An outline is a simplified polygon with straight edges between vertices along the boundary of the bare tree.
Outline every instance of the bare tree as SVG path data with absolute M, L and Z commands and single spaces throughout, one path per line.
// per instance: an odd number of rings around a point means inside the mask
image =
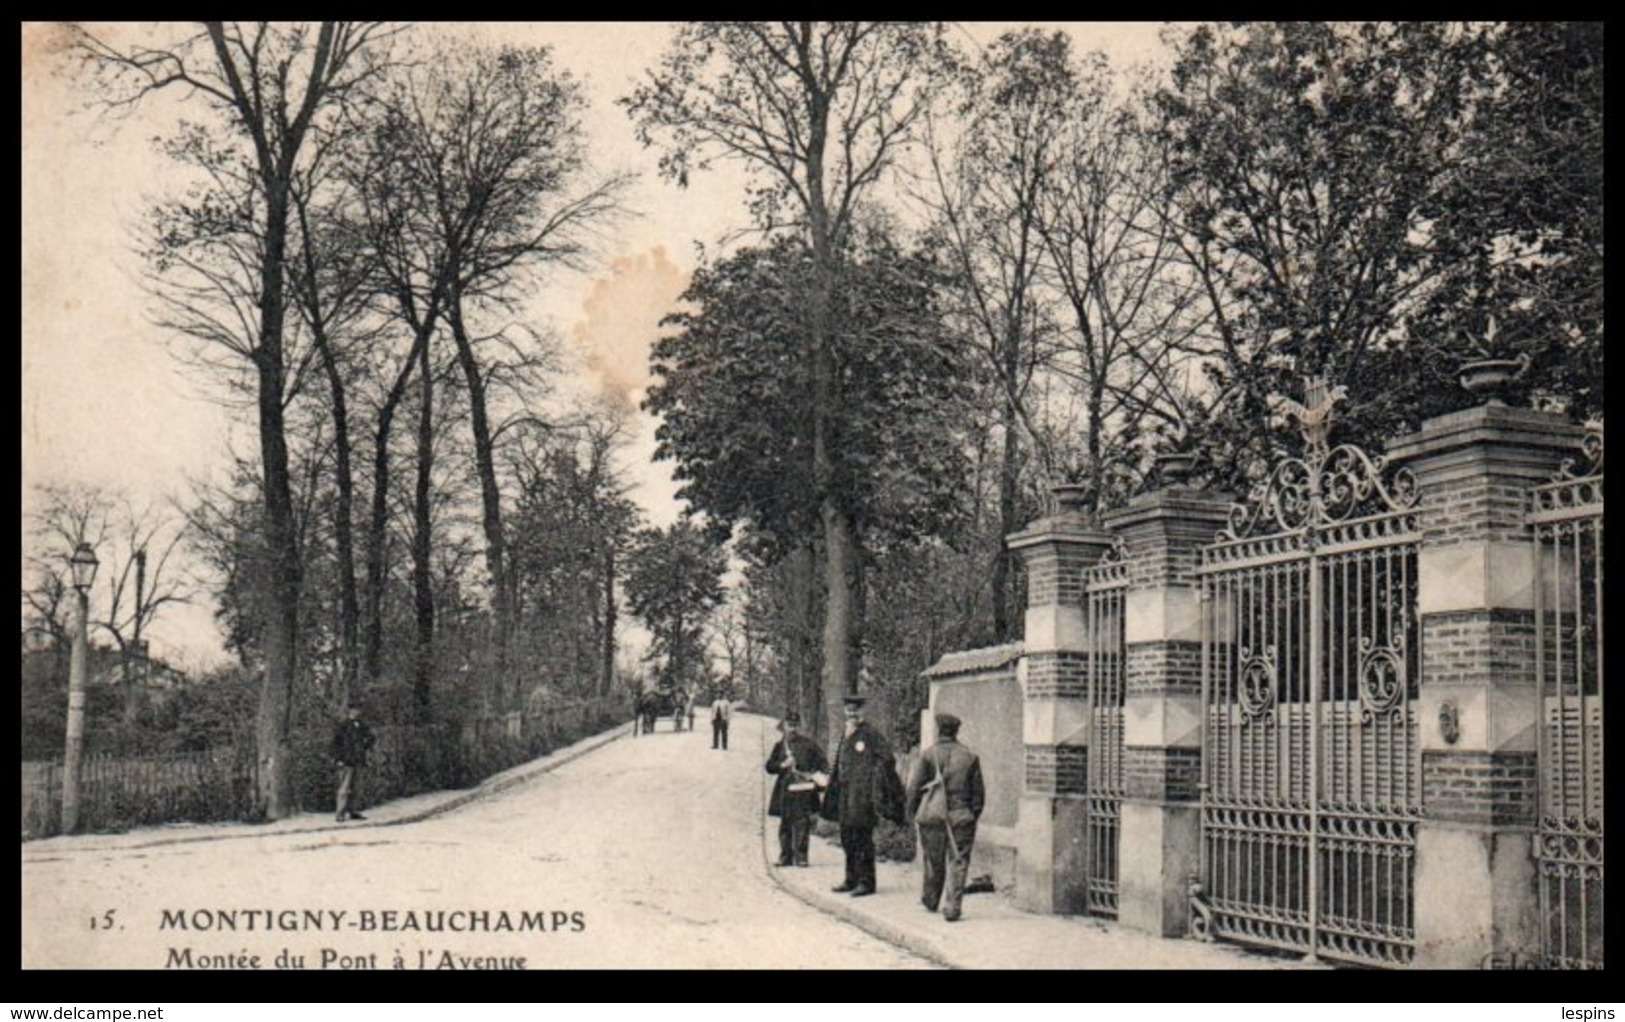
M 138 507 L 121 493 L 97 486 L 52 484 L 39 489 L 37 506 L 27 521 L 30 552 L 25 561 L 25 587 L 22 592 L 27 629 L 48 636 L 55 649 L 65 650 L 70 642 L 68 599 L 71 587 L 68 569 L 69 557 L 81 541 L 93 547 L 100 563 L 87 626 L 110 635 L 121 654 L 125 718 L 129 721 L 139 704 L 135 660 L 145 660 L 143 636 L 166 606 L 191 602 L 195 589 L 179 571 L 175 555 L 185 537 L 186 523 L 163 502 Z
M 946 116 L 928 118 L 927 170 L 911 191 L 931 214 L 931 237 L 950 257 L 956 270 L 953 295 L 958 316 L 996 383 L 1000 443 L 998 483 L 998 534 L 1002 537 L 1020 528 L 1018 496 L 1024 461 L 1035 454 L 1047 467 L 1052 460 L 1043 429 L 1034 422 L 1032 384 L 1045 359 L 1046 335 L 1051 331 L 1040 274 L 1044 251 L 1040 220 L 1057 171 L 1067 118 L 1075 112 L 1078 84 L 1066 35 L 1030 29 L 1002 36 L 961 75 L 961 88 L 945 98 Z M 999 642 L 1013 633 L 1011 597 L 1012 556 L 1000 541 L 994 551 L 990 582 L 994 629 Z
M 1124 495 L 1126 473 L 1147 430 L 1184 433 L 1185 377 L 1190 373 L 1209 312 L 1197 281 L 1179 257 L 1178 239 L 1160 209 L 1166 185 L 1161 154 L 1145 129 L 1135 101 L 1114 98 L 1105 58 L 1091 54 L 1057 145 L 1057 167 L 1038 222 L 1046 255 L 1045 281 L 1060 294 L 1069 322 L 1049 369 L 1069 381 L 1082 406 L 1083 451 L 1073 474 L 1089 487 L 1089 500 L 1098 507 Z
M 319 26 L 209 22 L 169 44 L 119 46 L 81 29 L 74 48 L 111 108 L 132 107 L 157 92 L 174 90 L 201 120 L 184 125 L 181 136 L 193 135 L 197 160 L 242 153 L 253 169 L 252 192 L 218 197 L 245 215 L 259 244 L 224 255 L 244 259 L 242 276 L 215 273 L 220 252 L 207 244 L 212 211 L 207 204 L 179 212 L 192 231 L 178 238 L 175 250 L 196 253 L 189 266 L 197 289 L 215 289 L 217 306 L 231 309 L 231 318 L 209 317 L 193 335 L 247 358 L 252 368 L 259 422 L 261 469 L 264 475 L 264 521 L 270 579 L 265 640 L 266 669 L 256 729 L 261 800 L 266 817 L 279 820 L 292 810 L 288 766 L 291 699 L 297 642 L 299 577 L 284 415 L 289 393 L 289 368 L 284 347 L 287 313 L 287 271 L 294 179 L 309 152 L 315 122 L 332 115 L 380 64 L 368 58 L 391 33 L 372 23 L 323 22 Z
M 426 190 L 424 239 L 433 242 L 448 268 L 445 313 L 469 400 L 469 418 L 478 475 L 493 611 L 495 668 L 505 675 L 507 639 L 512 626 L 511 593 L 495 447 L 501 428 L 492 424 L 490 392 L 499 375 L 512 384 L 530 381 L 546 362 L 545 352 L 524 349 L 525 331 L 478 334 L 471 324 L 481 312 L 511 313 L 549 265 L 581 266 L 594 230 L 620 213 L 619 196 L 629 180 L 623 176 L 589 180 L 580 115 L 584 105 L 578 83 L 555 66 L 549 49 L 445 47 L 436 53 L 412 88 L 410 114 L 402 123 L 417 139 L 405 152 L 422 163 L 417 172 Z

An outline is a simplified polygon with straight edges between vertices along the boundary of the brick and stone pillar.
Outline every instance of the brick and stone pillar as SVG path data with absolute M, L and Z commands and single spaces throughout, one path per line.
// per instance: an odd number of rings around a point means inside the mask
M 1022 558 L 1027 571 L 1028 605 L 1025 615 L 1023 655 L 1016 668 L 1023 695 L 1024 782 L 1016 826 L 1016 900 L 1024 910 L 1047 913 L 1081 913 L 1085 908 L 1084 795 L 1088 749 L 1088 643 L 1083 602 L 1084 573 L 1108 550 L 1112 538 L 1091 525 L 1076 504 L 1073 487 L 1056 490 L 1063 503 L 1060 512 L 1006 538 L 1008 547 Z
M 1540 945 L 1532 838 L 1537 812 L 1534 556 L 1526 518 L 1531 487 L 1549 480 L 1564 458 L 1573 456 L 1583 431 L 1548 413 L 1493 404 L 1429 419 L 1417 433 L 1390 445 L 1390 460 L 1410 466 L 1419 486 L 1418 610 L 1421 630 L 1419 712 L 1423 810 L 1416 855 L 1416 968 L 1479 968 L 1488 954 L 1538 955 Z
M 1230 496 L 1174 486 L 1144 494 L 1104 518 L 1106 527 L 1123 540 L 1129 580 L 1124 637 L 1126 680 L 1124 723 L 1125 787 L 1120 830 L 1119 922 L 1128 927 L 1162 936 L 1184 935 L 1188 924 L 1188 883 L 1199 867 L 1200 845 L 1199 792 L 1201 743 L 1201 602 L 1195 572 L 1200 547 L 1210 543 L 1227 518 Z

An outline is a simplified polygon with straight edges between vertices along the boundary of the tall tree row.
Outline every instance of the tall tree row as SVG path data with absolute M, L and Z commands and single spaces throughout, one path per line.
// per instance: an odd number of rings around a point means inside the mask
M 296 688 L 316 683 L 327 700 L 405 688 L 410 714 L 430 720 L 438 686 L 486 687 L 480 702 L 494 712 L 519 706 L 526 692 L 510 659 L 521 579 L 510 565 L 507 514 L 533 479 L 505 466 L 506 453 L 529 432 L 549 431 L 559 444 L 583 433 L 582 417 L 548 397 L 548 376 L 559 364 L 543 335 L 525 323 L 525 305 L 556 266 L 583 266 L 592 233 L 617 212 L 622 179 L 592 176 L 585 153 L 580 86 L 541 48 L 479 48 L 417 41 L 407 31 L 367 22 L 312 25 L 207 23 L 138 45 L 80 30 L 75 51 L 104 109 L 130 110 L 160 91 L 176 96 L 181 118 L 159 143 L 179 169 L 177 188 L 154 206 L 142 244 L 160 324 L 194 342 L 187 355 L 221 384 L 220 395 L 256 415 L 257 448 L 231 484 L 200 489 L 194 505 L 194 539 L 220 572 L 222 609 L 234 648 L 263 671 L 256 738 L 263 812 L 273 819 L 290 812 L 287 760 Z M 611 571 L 629 523 L 597 544 L 599 571 Z M 595 636 L 586 689 L 599 691 L 607 637 Z M 611 480 L 583 497 L 627 518 Z M 613 632 L 606 600 L 596 601 L 600 632 Z M 576 683 L 555 673 L 532 674 L 528 683 Z

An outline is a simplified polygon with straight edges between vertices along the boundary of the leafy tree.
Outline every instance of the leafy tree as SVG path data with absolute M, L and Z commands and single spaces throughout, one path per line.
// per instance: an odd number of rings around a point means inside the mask
M 1217 405 L 1210 445 L 1221 478 L 1236 479 L 1250 462 L 1269 459 L 1275 440 L 1258 430 L 1271 392 L 1296 393 L 1299 374 L 1325 373 L 1351 388 L 1350 417 L 1357 433 L 1380 434 L 1431 406 L 1441 382 L 1419 372 L 1413 355 L 1398 364 L 1389 354 L 1437 341 L 1413 332 L 1416 319 L 1433 301 L 1460 308 L 1449 295 L 1462 256 L 1436 224 L 1451 195 L 1471 111 L 1466 67 L 1472 52 L 1459 30 L 1444 24 L 1251 23 L 1233 27 L 1199 26 L 1176 42 L 1177 59 L 1170 82 L 1156 97 L 1170 176 L 1169 201 L 1184 259 L 1206 293 L 1219 356 L 1211 368 Z
M 1458 247 L 1464 297 L 1454 304 L 1438 300 L 1420 319 L 1416 334 L 1440 338 L 1432 377 L 1451 377 L 1462 361 L 1475 357 L 1529 357 L 1530 363 L 1520 382 L 1527 396 L 1559 403 L 1578 419 L 1600 413 L 1603 407 L 1603 244 L 1604 224 L 1603 25 L 1599 22 L 1517 22 L 1464 27 L 1463 50 L 1470 46 L 1474 114 L 1460 146 L 1454 187 L 1439 212 L 1437 232 Z
M 748 250 L 697 272 L 684 298 L 694 311 L 676 313 L 665 322 L 678 331 L 656 343 L 652 356 L 656 384 L 650 388 L 645 407 L 661 416 L 656 457 L 675 459 L 680 496 L 707 514 L 717 535 L 744 524 L 743 546 L 762 565 L 808 558 L 822 533 L 813 514 L 812 395 L 804 353 L 810 342 L 809 312 L 804 297 L 811 253 L 792 238 L 767 247 Z M 864 233 L 860 251 L 843 258 L 830 330 L 842 419 L 831 423 L 832 471 L 841 515 L 853 524 L 861 600 L 863 571 L 872 558 L 892 546 L 951 532 L 962 525 L 967 513 L 969 404 L 978 374 L 965 349 L 945 328 L 939 303 L 942 273 L 927 253 L 903 253 L 879 230 Z M 818 592 L 806 589 L 799 598 L 785 594 L 792 622 L 816 613 Z M 793 656 L 798 679 L 808 652 L 798 646 Z M 789 575 L 811 586 L 812 578 L 788 568 Z
M 769 230 L 789 223 L 803 233 L 811 259 L 806 359 L 810 412 L 811 490 L 823 534 L 826 596 L 823 643 L 824 697 L 831 726 L 840 719 L 840 697 L 856 690 L 861 577 L 856 524 L 844 513 L 835 460 L 839 447 L 834 435 L 848 411 L 841 399 L 831 331 L 840 256 L 846 249 L 861 201 L 912 139 L 946 52 L 942 25 L 856 22 L 710 23 L 685 24 L 646 80 L 622 100 L 646 145 L 662 145 L 661 172 L 682 185 L 692 169 L 704 169 L 716 157 L 741 161 L 757 175 L 750 206 L 760 225 Z
M 521 437 L 508 451 L 517 499 L 510 521 L 516 631 L 514 653 L 517 676 L 538 677 L 552 689 L 609 692 L 614 678 L 617 622 L 616 590 L 639 518 L 637 507 L 627 498 L 612 461 L 620 442 L 621 422 L 611 417 L 589 417 L 579 428 Z
M 709 681 L 709 664 L 704 642 L 708 618 L 723 598 L 722 577 L 727 567 L 724 549 L 692 522 L 684 519 L 665 529 L 648 529 L 638 533 L 628 559 L 626 593 L 631 611 L 645 623 L 653 637 L 647 659 L 663 661 L 656 674 L 662 683 L 694 689 Z

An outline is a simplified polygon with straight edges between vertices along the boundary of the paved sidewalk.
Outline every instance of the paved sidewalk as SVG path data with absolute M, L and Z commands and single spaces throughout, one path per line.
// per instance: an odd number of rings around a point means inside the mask
M 783 868 L 772 865 L 777 853 L 777 820 L 768 820 L 764 835 L 764 862 L 780 886 L 796 897 L 877 936 L 954 969 L 1318 969 L 1294 959 L 1251 953 L 1232 945 L 1204 943 L 1187 939 L 1159 939 L 1096 918 L 1029 914 L 1018 909 L 1001 893 L 976 894 L 965 897 L 962 918 L 952 924 L 920 905 L 920 864 L 877 864 L 878 892 L 859 899 L 829 891 L 843 880 L 842 852 L 836 844 L 814 837 L 809 868 Z
M 279 821 L 259 824 L 236 822 L 182 823 L 140 828 L 117 834 L 61 835 L 22 843 L 23 861 L 62 853 L 131 849 L 201 841 L 262 838 L 290 833 L 302 833 L 389 826 L 417 822 L 454 809 L 550 771 L 631 733 L 628 722 L 492 776 L 473 788 L 431 792 L 364 807 L 365 820 L 338 823 L 330 812 L 304 812 Z

